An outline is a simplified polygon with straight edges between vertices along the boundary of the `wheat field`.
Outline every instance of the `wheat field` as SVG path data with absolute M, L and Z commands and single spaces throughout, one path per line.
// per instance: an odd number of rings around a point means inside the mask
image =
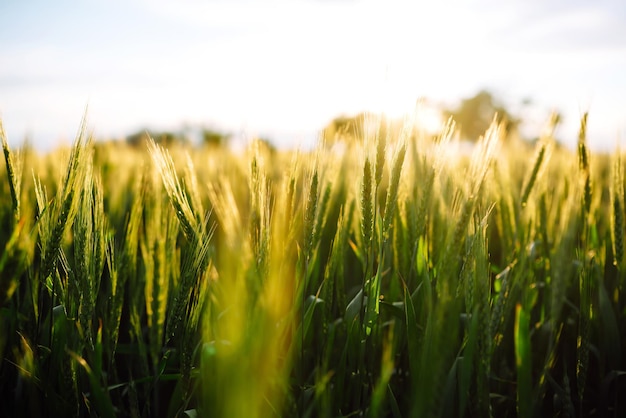
M 163 147 L 151 140 L 141 147 L 93 141 L 83 120 L 73 146 L 42 155 L 27 146 L 11 150 L 2 130 L 5 165 L 0 167 L 0 393 L 0 416 L 128 417 L 391 417 L 624 416 L 626 410 L 626 311 L 624 241 L 625 193 L 624 154 L 596 155 L 587 151 L 586 114 L 581 120 L 577 151 L 565 150 L 553 140 L 554 121 L 550 121 L 536 145 L 509 140 L 494 123 L 468 154 L 459 152 L 451 121 L 436 140 L 416 135 L 409 118 L 400 132 L 371 128 L 339 147 L 321 141 L 314 151 L 272 151 L 256 141 L 240 154 L 225 148 Z

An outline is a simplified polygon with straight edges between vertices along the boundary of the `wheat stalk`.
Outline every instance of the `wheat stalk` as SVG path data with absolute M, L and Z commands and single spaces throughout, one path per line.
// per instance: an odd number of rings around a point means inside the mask
M 623 176 L 621 161 L 621 157 L 619 151 L 614 158 L 612 170 L 613 180 L 611 189 L 612 215 L 612 229 L 614 264 L 621 268 L 624 255 L 624 211 Z
M 2 143 L 7 171 L 12 202 L 13 204 L 13 214 L 16 225 L 21 216 L 21 210 L 20 201 L 22 178 L 23 165 L 24 161 L 18 150 L 17 155 L 11 152 L 3 125 L 0 119 L 0 139 Z

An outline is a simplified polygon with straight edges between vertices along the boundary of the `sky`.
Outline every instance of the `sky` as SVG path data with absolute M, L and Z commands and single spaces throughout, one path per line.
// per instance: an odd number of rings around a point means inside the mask
M 281 147 L 313 142 L 323 127 L 339 114 L 352 115 L 362 111 L 384 112 L 393 117 L 412 110 L 418 98 L 436 106 L 453 107 L 462 99 L 487 88 L 525 121 L 524 132 L 536 136 L 554 109 L 563 114 L 563 123 L 557 134 L 565 144 L 575 145 L 580 115 L 589 110 L 589 141 L 592 148 L 612 151 L 626 133 L 626 4 L 620 0 L 528 0 L 524 1 L 466 0 L 417 1 L 319 0 L 97 1 L 22 1 L 0 0 L 0 115 L 11 144 L 19 144 L 26 137 L 43 150 L 73 140 L 86 108 L 89 128 L 97 138 L 118 138 L 141 129 L 176 130 L 184 126 L 205 126 L 246 138 L 265 136 Z

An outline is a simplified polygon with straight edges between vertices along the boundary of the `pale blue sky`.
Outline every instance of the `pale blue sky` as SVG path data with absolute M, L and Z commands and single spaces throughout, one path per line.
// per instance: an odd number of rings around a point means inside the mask
M 563 112 L 566 121 L 558 133 L 569 145 L 575 142 L 579 115 L 590 110 L 589 138 L 595 148 L 611 149 L 626 132 L 626 2 L 618 0 L 578 1 L 498 1 L 488 0 L 398 1 L 318 0 L 218 1 L 1 1 L 0 6 L 0 115 L 12 143 L 19 143 L 26 134 L 43 149 L 73 138 L 85 107 L 89 103 L 89 124 L 97 137 L 117 137 L 141 128 L 176 129 L 184 123 L 209 125 L 249 137 L 259 135 L 273 138 L 281 144 L 311 142 L 319 129 L 337 114 L 373 110 L 395 114 L 410 110 L 417 98 L 427 97 L 434 103 L 452 104 L 484 87 L 492 90 L 527 119 L 527 129 L 537 133 L 553 107 Z M 534 105 L 523 107 L 521 101 L 531 97 Z

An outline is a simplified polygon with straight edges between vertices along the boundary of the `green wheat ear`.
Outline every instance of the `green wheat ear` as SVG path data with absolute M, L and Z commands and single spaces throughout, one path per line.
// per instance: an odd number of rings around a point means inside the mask
M 385 203 L 385 206 L 383 222 L 383 240 L 388 243 L 390 236 L 390 232 L 392 221 L 396 211 L 397 205 L 397 200 L 400 181 L 400 177 L 406 153 L 406 146 L 404 142 L 402 142 L 396 152 L 392 165 L 390 183 Z
M 39 224 L 40 238 L 42 249 L 43 278 L 50 277 L 56 267 L 59 256 L 59 252 L 63 235 L 67 227 L 72 224 L 85 183 L 86 168 L 91 162 L 91 155 L 87 155 L 93 139 L 86 133 L 86 115 L 82 121 L 78 134 L 71 151 L 66 172 L 55 197 L 49 206 L 46 198 L 46 194 L 40 183 L 36 181 L 36 193 L 38 197 L 39 214 L 40 218 Z
M 383 168 L 385 161 L 385 156 L 387 144 L 387 138 L 381 134 L 381 122 L 379 122 L 376 132 L 376 156 L 374 170 L 374 176 L 376 187 L 380 184 L 383 174 Z
M 21 217 L 20 204 L 20 199 L 22 179 L 23 159 L 19 152 L 15 155 L 10 149 L 4 128 L 0 118 L 0 139 L 2 143 L 6 165 L 9 182 L 10 191 L 13 205 L 13 211 L 15 222 L 17 223 Z
M 582 176 L 583 185 L 584 189 L 583 200 L 584 214 L 589 215 L 591 207 L 592 194 L 589 161 L 589 152 L 586 143 L 588 113 L 584 113 L 581 119 L 579 132 L 578 145 L 579 168 Z
M 148 142 L 148 149 L 152 157 L 154 164 L 162 178 L 163 184 L 168 194 L 170 201 L 181 224 L 181 226 L 186 237 L 193 245 L 201 245 L 202 239 L 202 228 L 203 224 L 196 219 L 186 191 L 182 184 L 179 180 L 173 160 L 168 151 L 164 149 L 151 138 Z M 187 163 L 191 164 L 190 159 Z
M 372 239 L 374 213 L 373 215 L 372 194 L 372 189 L 373 185 L 372 178 L 372 171 L 370 162 L 368 158 L 366 158 L 363 169 L 361 189 L 361 233 L 363 245 L 367 247 Z
M 304 226 L 303 243 L 304 253 L 307 258 L 311 256 L 311 253 L 314 248 L 313 241 L 316 231 L 316 224 L 315 223 L 319 197 L 319 179 L 318 164 L 317 161 L 311 175 L 306 203 L 304 211 Z
M 79 300 L 78 315 L 79 322 L 83 329 L 89 347 L 93 350 L 93 329 L 92 318 L 95 312 L 97 295 L 104 266 L 106 226 L 101 184 L 97 176 L 94 177 L 92 165 L 87 164 L 84 185 L 75 220 L 72 226 L 72 230 L 74 237 L 74 279 L 77 283 Z
M 526 206 L 531 193 L 533 189 L 539 180 L 544 168 L 549 164 L 549 160 L 551 155 L 554 131 L 558 122 L 557 114 L 553 114 L 550 119 L 548 126 L 545 132 L 538 141 L 536 148 L 535 155 L 531 171 L 527 178 L 526 178 L 521 196 L 521 202 L 522 208 Z

